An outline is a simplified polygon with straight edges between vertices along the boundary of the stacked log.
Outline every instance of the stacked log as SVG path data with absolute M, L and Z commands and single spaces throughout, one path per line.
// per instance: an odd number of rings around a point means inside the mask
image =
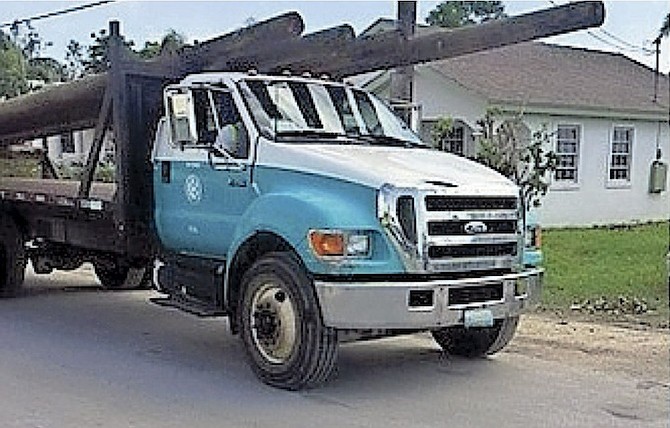
M 145 74 L 177 79 L 189 73 L 212 70 L 243 71 L 253 68 L 261 72 L 277 72 L 287 69 L 297 73 L 307 71 L 317 74 L 325 73 L 338 78 L 366 72 L 434 61 L 600 25 L 604 19 L 604 7 L 601 1 L 582 1 L 514 17 L 450 31 L 444 30 L 407 38 L 397 31 L 390 31 L 370 37 L 356 38 L 349 26 L 341 26 L 302 36 L 304 26 L 301 17 L 294 11 L 157 59 L 143 62 L 128 57 L 119 68 L 129 74 Z M 56 85 L 37 92 L 0 103 L 0 145 L 22 138 L 30 138 L 94 126 L 109 77 L 104 73 L 62 85 Z

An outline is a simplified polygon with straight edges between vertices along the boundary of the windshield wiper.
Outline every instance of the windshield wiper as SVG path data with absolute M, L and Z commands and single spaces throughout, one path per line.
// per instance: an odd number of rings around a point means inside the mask
M 379 145 L 400 147 L 413 148 L 423 148 L 428 147 L 423 143 L 418 143 L 414 141 L 406 140 L 382 134 L 349 134 L 348 137 L 354 138 L 358 140 L 366 143 L 372 145 Z
M 308 129 L 302 129 L 298 130 L 294 130 L 278 131 L 276 135 L 279 137 L 303 137 L 326 138 L 335 138 L 342 137 L 342 134 L 335 132 L 331 132 L 318 130 Z

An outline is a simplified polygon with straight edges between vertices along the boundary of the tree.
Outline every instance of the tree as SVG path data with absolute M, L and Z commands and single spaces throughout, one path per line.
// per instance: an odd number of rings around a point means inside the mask
M 478 24 L 490 20 L 503 18 L 507 16 L 504 11 L 504 4 L 500 1 L 446 1 L 437 5 L 434 9 L 429 12 L 426 21 L 429 25 L 450 28 L 455 28 L 474 24 Z
M 163 54 L 174 53 L 186 45 L 185 36 L 179 33 L 175 29 L 170 29 L 166 35 L 162 38 L 161 42 L 151 41 L 145 42 L 143 49 L 138 52 L 138 53 L 141 58 L 148 59 L 154 58 Z
M 91 36 L 93 43 L 87 47 L 87 57 L 81 60 L 85 74 L 98 73 L 103 72 L 109 69 L 108 48 L 109 50 L 109 36 L 105 30 L 101 30 L 97 34 L 92 32 Z M 167 33 L 159 42 L 152 41 L 146 42 L 143 48 L 138 51 L 133 50 L 135 43 L 131 40 L 122 39 L 125 47 L 135 52 L 143 59 L 151 59 L 168 52 L 175 52 L 186 45 L 184 36 L 171 28 Z M 76 46 L 73 45 L 73 60 L 76 56 Z
M 45 83 L 61 82 L 61 81 L 65 80 L 65 67 L 58 61 L 52 58 L 33 58 L 28 60 L 28 67 L 26 73 L 27 80 L 39 80 Z
M 74 80 L 84 75 L 83 52 L 84 47 L 78 41 L 70 40 L 66 48 L 65 65 L 65 76 L 67 80 Z
M 26 76 L 27 62 L 20 48 L 7 35 L 0 31 L 0 98 L 5 97 L 14 97 L 28 90 L 28 86 Z
M 439 119 L 432 129 L 431 134 L 432 138 L 438 148 L 443 148 L 445 144 L 444 144 L 451 136 L 453 130 L 454 122 L 451 117 L 444 117 Z
M 87 47 L 87 57 L 82 60 L 84 70 L 84 74 L 88 74 L 99 73 L 107 71 L 110 67 L 108 55 L 109 47 L 109 36 L 106 31 L 103 29 L 96 33 L 91 33 L 91 38 L 93 39 L 93 43 Z M 123 44 L 131 50 L 134 45 L 134 41 L 128 41 L 123 38 Z
M 40 51 L 44 48 L 51 46 L 52 43 L 44 40 L 40 35 L 36 28 L 32 26 L 31 21 L 17 21 L 11 24 L 10 29 L 12 40 L 21 50 L 24 55 L 27 59 L 32 59 L 40 56 Z
M 663 22 L 659 31 L 659 37 L 663 38 L 664 37 L 668 37 L 670 34 L 670 13 L 668 13 L 665 17 Z
M 540 206 L 541 199 L 547 192 L 549 184 L 547 179 L 556 166 L 556 155 L 551 151 L 544 151 L 550 144 L 550 135 L 544 126 L 539 130 L 531 134 L 523 122 L 521 113 L 509 118 L 504 118 L 501 112 L 496 109 L 488 109 L 483 118 L 477 121 L 481 137 L 479 141 L 479 149 L 476 157 L 477 161 L 496 170 L 513 181 L 520 187 L 525 208 Z

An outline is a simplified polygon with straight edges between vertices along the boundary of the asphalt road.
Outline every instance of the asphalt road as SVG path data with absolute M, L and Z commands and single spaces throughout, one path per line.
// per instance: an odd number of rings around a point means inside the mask
M 345 427 L 668 427 L 668 387 L 585 370 L 566 364 L 544 361 L 522 354 L 502 353 L 493 358 L 474 361 L 444 356 L 425 334 L 341 346 L 339 371 L 335 380 L 318 390 L 296 393 L 276 390 L 258 382 L 246 365 L 239 340 L 229 334 L 224 319 L 202 319 L 148 302 L 152 292 L 101 292 L 93 275 L 87 272 L 28 278 L 28 296 L 0 302 L 0 427 Z

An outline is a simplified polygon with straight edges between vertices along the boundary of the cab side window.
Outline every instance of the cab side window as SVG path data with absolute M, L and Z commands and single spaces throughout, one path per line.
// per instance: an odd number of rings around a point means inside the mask
M 248 158 L 249 148 L 249 140 L 248 133 L 230 92 L 223 90 L 197 89 L 193 92 L 198 140 L 199 144 L 214 145 L 219 146 L 234 158 L 243 159 Z
M 209 101 L 208 95 L 208 91 L 204 90 L 193 90 L 192 93 L 195 113 L 197 136 L 198 144 L 213 144 L 217 131 L 216 123 L 214 120 Z

